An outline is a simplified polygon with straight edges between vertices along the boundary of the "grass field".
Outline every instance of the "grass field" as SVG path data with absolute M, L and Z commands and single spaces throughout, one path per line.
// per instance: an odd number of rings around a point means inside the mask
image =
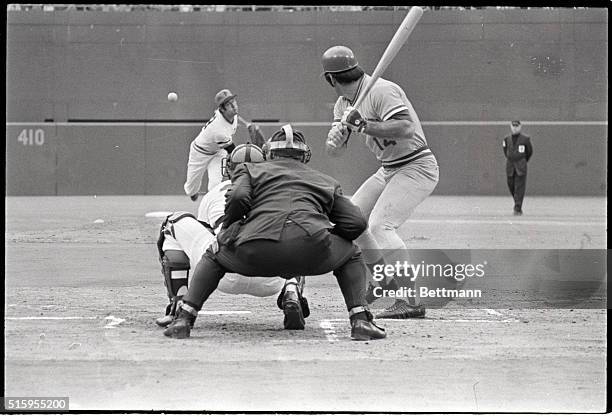
M 206 303 L 189 340 L 167 340 L 153 321 L 165 307 L 166 297 L 154 243 L 161 219 L 143 216 L 150 211 L 195 210 L 197 204 L 182 196 L 76 196 L 72 197 L 7 197 L 5 243 L 5 396 L 69 396 L 71 410 L 147 410 L 383 412 L 497 412 L 598 412 L 606 409 L 606 309 L 495 308 L 467 309 L 452 302 L 441 308 L 429 309 L 425 320 L 377 321 L 389 331 L 387 340 L 358 343 L 349 339 L 349 325 L 339 288 L 331 274 L 308 278 L 306 292 L 312 311 L 304 331 L 285 331 L 275 298 L 235 297 L 217 292 Z M 512 217 L 512 200 L 504 197 L 431 196 L 399 231 L 409 248 L 468 249 L 606 249 L 606 198 L 526 197 L 523 217 Z M 373 308 L 384 307 L 389 301 L 379 300 Z

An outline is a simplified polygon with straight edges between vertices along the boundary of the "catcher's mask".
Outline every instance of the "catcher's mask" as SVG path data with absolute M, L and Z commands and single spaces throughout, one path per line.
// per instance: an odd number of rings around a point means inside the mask
M 306 143 L 303 133 L 293 129 L 290 124 L 287 124 L 282 126 L 280 130 L 274 133 L 270 139 L 264 144 L 263 149 L 267 159 L 271 160 L 277 157 L 288 157 L 297 159 L 304 163 L 308 163 L 311 157 L 311 151 Z
M 237 146 L 232 152 L 228 158 L 223 158 L 221 166 L 222 175 L 229 178 L 237 164 L 251 162 L 255 163 L 264 161 L 265 157 L 263 151 L 257 146 L 250 143 L 245 143 Z

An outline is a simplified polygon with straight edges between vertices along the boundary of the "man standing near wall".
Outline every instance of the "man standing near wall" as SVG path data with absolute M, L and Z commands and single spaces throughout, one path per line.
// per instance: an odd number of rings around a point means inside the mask
M 238 112 L 238 104 L 235 96 L 229 89 L 224 89 L 215 94 L 215 104 L 217 108 L 211 118 L 204 126 L 199 134 L 191 143 L 184 191 L 193 201 L 197 200 L 204 172 L 206 169 L 208 176 L 208 190 L 212 189 L 222 181 L 221 168 L 221 163 L 235 147 L 233 137 L 236 132 L 238 120 L 236 116 Z
M 334 89 L 338 97 L 334 109 L 334 119 L 326 141 L 326 152 L 332 156 L 339 156 L 345 151 L 350 136 L 360 138 L 363 134 L 365 143 L 381 163 L 381 167 L 362 184 L 350 200 L 359 207 L 369 223 L 368 229 L 355 241 L 364 251 L 364 258 L 371 271 L 379 264 L 392 264 L 406 254 L 407 247 L 396 231 L 407 220 L 418 205 L 432 193 L 439 180 L 439 170 L 436 158 L 429 148 L 417 114 L 402 88 L 393 82 L 379 78 L 366 96 L 358 110 L 351 107 L 370 77 L 359 65 L 352 51 L 344 46 L 333 46 L 322 55 L 322 64 L 326 80 Z M 425 311 L 416 298 L 409 297 L 407 301 L 398 298 L 393 305 L 376 317 L 394 319 L 421 318 L 425 316 Z M 400 285 L 396 276 L 386 283 L 381 282 L 383 289 L 398 289 Z M 373 287 L 368 290 L 368 302 L 373 301 Z M 384 258 L 381 249 L 386 252 Z
M 522 216 L 522 204 L 526 188 L 527 164 L 533 152 L 532 146 L 529 137 L 521 134 L 521 123 L 517 119 L 511 122 L 510 130 L 512 134 L 504 138 L 502 143 L 504 154 L 507 160 L 506 167 L 507 182 L 510 193 L 514 199 L 514 215 Z

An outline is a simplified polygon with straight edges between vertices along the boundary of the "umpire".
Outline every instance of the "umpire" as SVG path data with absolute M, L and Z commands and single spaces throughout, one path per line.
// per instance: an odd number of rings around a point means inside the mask
M 367 223 L 359 208 L 343 195 L 339 183 L 334 179 L 305 165 L 310 158 L 310 151 L 301 132 L 292 130 L 291 125 L 285 125 L 263 145 L 267 161 L 258 164 L 245 163 L 236 167 L 232 179 L 232 187 L 226 197 L 226 207 L 223 228 L 218 237 L 218 248 L 210 247 L 194 269 L 192 280 L 177 317 L 164 333 L 168 337 L 185 338 L 190 336 L 190 330 L 202 305 L 213 292 L 226 272 L 233 272 L 248 276 L 279 276 L 287 278 L 305 275 L 320 275 L 332 271 L 336 277 L 348 310 L 351 324 L 351 338 L 359 340 L 386 338 L 385 331 L 373 323 L 365 298 L 366 268 L 359 249 L 352 241 L 367 228 Z
M 510 127 L 512 134 L 504 138 L 502 143 L 504 154 L 507 160 L 506 167 L 507 182 L 510 193 L 514 199 L 514 215 L 523 215 L 522 208 L 523 200 L 526 188 L 527 168 L 527 163 L 532 156 L 533 150 L 529 137 L 522 134 L 520 121 L 513 120 Z

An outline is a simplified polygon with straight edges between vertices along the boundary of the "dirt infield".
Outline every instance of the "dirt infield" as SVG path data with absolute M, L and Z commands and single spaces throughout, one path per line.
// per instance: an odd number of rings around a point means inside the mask
M 143 216 L 150 211 L 195 210 L 196 204 L 181 196 L 83 196 L 79 197 L 10 197 L 6 198 L 5 361 L 5 396 L 70 396 L 70 410 L 145 410 L 391 412 L 463 411 L 468 412 L 597 412 L 606 410 L 606 311 L 602 309 L 466 309 L 451 302 L 443 308 L 428 310 L 425 320 L 377 321 L 390 333 L 386 340 L 371 342 L 350 341 L 348 320 L 339 290 L 332 275 L 308 277 L 306 294 L 313 310 L 304 331 L 283 331 L 281 314 L 273 298 L 239 297 L 215 293 L 205 305 L 189 340 L 169 340 L 153 322 L 167 302 L 154 244 L 160 220 Z M 400 231 L 409 248 L 606 248 L 606 198 L 531 198 L 526 201 L 524 217 L 512 217 L 509 199 L 490 197 L 433 197 L 427 200 Z M 373 308 L 385 307 L 389 300 L 379 300 Z

